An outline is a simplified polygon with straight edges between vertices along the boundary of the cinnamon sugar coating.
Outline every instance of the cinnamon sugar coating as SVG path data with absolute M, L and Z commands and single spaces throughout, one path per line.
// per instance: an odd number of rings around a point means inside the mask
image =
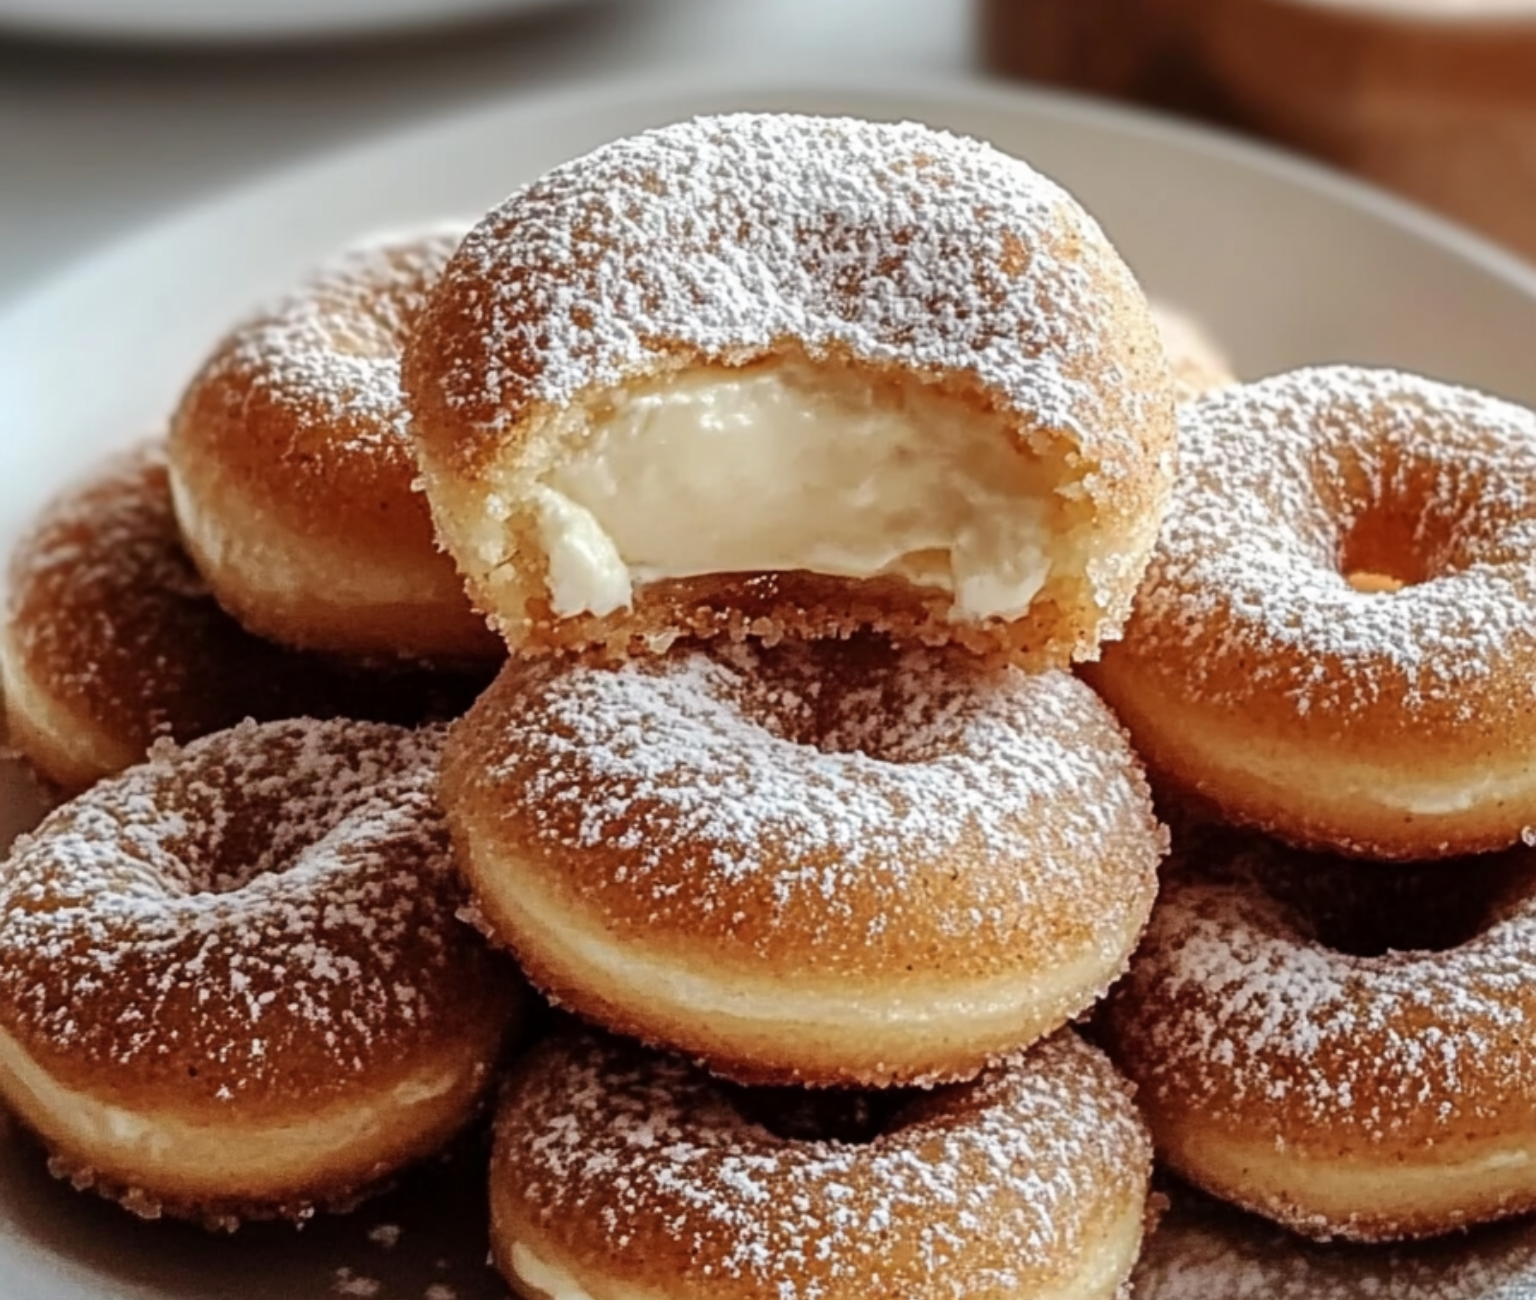
M 6 620 L 0 648 L 10 739 L 47 780 L 72 793 L 145 758 L 153 741 L 166 737 L 183 743 L 249 718 L 353 716 L 402 723 L 455 715 L 468 705 L 486 677 L 435 673 L 410 666 L 359 666 L 283 648 L 250 635 L 219 607 L 183 549 L 172 506 L 163 443 L 148 443 L 106 460 L 89 479 L 54 500 L 17 545 L 9 560 Z
M 1106 709 L 1071 675 L 991 667 L 960 650 L 899 650 L 871 636 L 853 642 L 689 648 L 615 668 L 515 661 L 455 728 L 445 755 L 442 795 L 486 924 L 514 949 L 535 982 L 564 1004 L 610 1027 L 682 1050 L 737 1079 L 826 1085 L 965 1078 L 993 1057 L 1052 1030 L 1093 1002 L 1123 969 L 1151 906 L 1163 841 L 1136 760 Z
M 1497 399 L 1406 374 L 1339 366 L 1304 370 L 1206 396 L 1182 407 L 1183 449 L 1173 504 L 1124 638 L 1085 672 L 1130 729 L 1154 776 L 1173 789 L 1210 799 L 1225 816 L 1306 846 L 1391 859 L 1439 857 L 1507 847 L 1536 819 L 1536 713 L 1528 687 L 1536 672 L 1536 414 Z M 1351 584 L 1361 574 L 1376 581 L 1372 591 Z
M 248 629 L 288 645 L 343 654 L 451 659 L 497 657 L 497 641 L 470 607 L 452 562 L 438 551 L 428 509 L 411 487 L 417 470 L 407 441 L 399 372 L 402 343 L 463 230 L 376 240 L 333 257 L 290 293 L 250 315 L 219 343 L 184 393 L 172 422 L 170 447 L 177 508 L 189 550 L 215 595 Z
M 923 1093 L 867 1098 L 880 1121 L 854 1139 L 766 1126 L 761 1112 L 797 1103 L 729 1087 L 678 1061 L 616 1041 L 576 1035 L 545 1042 L 516 1070 L 503 1095 L 492 1174 L 493 1252 L 498 1266 L 522 1295 L 544 1295 L 562 1272 L 584 1294 L 603 1295 L 608 1286 L 656 1296 L 776 1297 L 780 1300 L 845 1300 L 872 1295 L 951 1300 L 974 1296 L 1072 1295 L 1107 1299 L 1120 1293 L 1139 1245 L 1150 1171 L 1149 1143 L 1125 1087 L 1100 1053 L 1067 1032 L 1000 1064 L 973 1082 Z
M 241 1217 L 303 1217 L 315 1208 L 355 1199 L 403 1163 L 433 1152 L 473 1113 L 522 996 L 515 976 L 455 915 L 464 898 L 433 791 L 442 731 L 411 732 L 378 724 L 300 721 L 241 725 L 178 750 L 167 743 L 146 763 L 64 805 L 16 844 L 0 882 L 0 1093 L 49 1147 L 60 1170 L 138 1209 L 226 1224 Z
M 451 261 L 406 349 L 403 374 L 424 481 L 441 537 L 464 571 L 475 599 L 519 650 L 601 646 L 619 654 L 650 651 L 682 636 L 820 637 L 871 627 L 933 644 L 954 641 L 1037 668 L 1089 656 L 1121 626 L 1164 507 L 1173 461 L 1174 425 L 1167 367 L 1141 292 L 1097 226 L 1067 194 L 1020 162 L 985 145 L 922 127 L 772 114 L 699 119 L 618 141 L 546 174 L 482 220 Z M 953 413 L 931 437 L 958 439 L 970 420 L 998 418 L 1020 460 L 1046 467 L 1051 535 L 1082 542 L 1061 554 L 1022 615 L 971 617 L 947 591 L 898 576 L 840 576 L 807 571 L 709 572 L 638 579 L 627 604 L 612 611 L 561 609 L 533 503 L 541 478 L 582 446 L 617 397 L 643 382 L 733 376 L 759 366 L 803 363 L 878 386 L 912 385 L 949 402 Z

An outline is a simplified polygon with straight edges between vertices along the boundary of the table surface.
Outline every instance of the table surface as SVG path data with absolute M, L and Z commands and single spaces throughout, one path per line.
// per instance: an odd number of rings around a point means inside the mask
M 581 78 L 678 68 L 740 69 L 740 75 L 815 70 L 962 72 L 974 66 L 967 0 L 586 0 L 534 15 L 366 41 L 280 48 L 166 49 L 91 46 L 0 38 L 0 303 L 91 249 L 211 192 L 414 120 L 527 90 L 544 89 Z

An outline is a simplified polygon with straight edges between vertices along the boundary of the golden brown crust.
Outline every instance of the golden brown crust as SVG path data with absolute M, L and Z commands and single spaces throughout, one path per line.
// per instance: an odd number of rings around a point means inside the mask
M 183 743 L 250 718 L 354 716 L 405 723 L 458 714 L 488 679 L 489 671 L 459 677 L 401 665 L 372 668 L 281 648 L 246 633 L 214 600 L 181 546 L 171 501 L 163 443 L 147 443 L 104 462 L 90 479 L 54 500 L 10 555 L 6 621 L 0 644 L 10 740 L 48 780 L 73 793 L 144 758 L 155 740 L 166 737 Z
M 1051 581 L 1022 618 L 971 623 L 949 622 L 952 599 L 947 593 L 924 590 L 898 578 L 856 581 L 802 571 L 787 572 L 707 576 L 651 582 L 638 591 L 632 607 L 621 620 L 583 615 L 558 618 L 543 598 L 529 603 L 526 618 L 515 628 L 496 620 L 509 637 L 520 640 L 521 652 L 597 650 L 602 657 L 618 659 L 661 652 L 678 640 L 757 640 L 770 647 L 786 640 L 849 639 L 863 631 L 883 633 L 911 645 L 957 645 L 985 657 L 1014 664 L 1030 672 L 1058 667 L 1065 658 L 1088 658 L 1098 649 L 1086 636 L 1073 643 L 1070 629 L 1096 626 L 1098 611 L 1087 594 L 1069 582 Z
M 303 648 L 349 654 L 449 659 L 496 657 L 497 642 L 470 608 L 452 561 L 438 551 L 428 508 L 413 490 L 416 468 L 403 428 L 406 419 L 399 387 L 399 351 L 429 289 L 459 241 L 457 231 L 366 245 L 327 264 L 289 297 L 248 319 L 222 340 L 182 397 L 171 427 L 171 458 L 178 508 L 189 550 L 220 601 L 254 632 Z
M 1439 857 L 1508 846 L 1536 819 L 1536 735 L 1528 688 L 1536 663 L 1536 416 L 1494 398 L 1391 372 L 1331 366 L 1218 392 L 1183 407 L 1183 468 L 1172 508 L 1125 636 L 1086 674 L 1125 721 L 1159 784 L 1215 802 L 1227 817 L 1308 846 L 1391 859 Z M 1356 572 L 1381 573 L 1408 584 L 1392 594 L 1370 594 L 1349 583 Z
M 1065 1033 L 966 1084 L 928 1092 L 820 1099 L 732 1088 L 679 1063 L 612 1040 L 566 1036 L 539 1047 L 514 1073 L 502 1097 L 491 1181 L 494 1259 L 520 1295 L 547 1296 L 562 1273 L 588 1295 L 622 1286 L 640 1294 L 733 1297 L 812 1294 L 835 1300 L 879 1294 L 920 1299 L 960 1295 L 1115 1296 L 1130 1271 L 1146 1214 L 1150 1160 L 1149 1144 L 1123 1084 L 1098 1052 Z
M 898 651 L 868 636 L 850 643 L 678 650 L 612 670 L 541 661 L 513 663 L 454 730 L 445 758 L 442 795 L 484 918 L 515 950 L 536 981 L 586 1016 L 699 1055 L 732 1076 L 816 1082 L 957 1077 L 1075 1015 L 1121 970 L 1150 905 L 1163 842 L 1133 755 L 1100 703 L 1071 676 L 989 668 L 960 650 Z
M 696 121 L 612 145 L 550 174 L 486 217 L 455 255 L 407 347 L 403 375 L 427 492 L 443 539 L 466 574 L 475 598 L 519 649 L 601 644 L 624 653 L 680 636 L 742 631 L 762 621 L 767 634 L 838 636 L 852 621 L 940 643 L 952 637 L 1041 666 L 1086 657 L 1121 625 L 1166 499 L 1175 433 L 1166 363 L 1141 292 L 1102 234 L 1068 196 L 1012 158 L 926 128 L 823 119 L 749 115 Z M 639 380 L 703 369 L 725 370 L 797 355 L 824 366 L 913 379 L 1010 420 L 1021 454 L 1046 456 L 1066 467 L 1061 488 L 1106 539 L 1105 554 L 1045 593 L 1032 621 L 1010 630 L 952 620 L 949 601 L 898 588 L 895 609 L 868 616 L 889 591 L 849 578 L 822 581 L 817 597 L 791 595 L 792 613 L 764 613 L 756 574 L 643 589 L 632 610 L 561 627 L 551 620 L 542 554 L 517 493 L 557 457 L 559 417 Z M 479 526 L 489 513 L 510 528 L 490 555 Z

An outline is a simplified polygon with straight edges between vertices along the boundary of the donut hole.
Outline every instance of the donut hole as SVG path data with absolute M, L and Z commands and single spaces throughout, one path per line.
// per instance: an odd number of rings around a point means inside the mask
M 1371 959 L 1393 952 L 1446 952 L 1467 943 L 1486 929 L 1514 879 L 1536 873 L 1536 861 L 1513 859 L 1505 855 L 1431 863 L 1387 866 L 1333 858 L 1300 859 L 1283 867 L 1271 862 L 1266 868 L 1266 887 L 1300 916 L 1303 929 L 1317 942 L 1339 953 Z
M 165 886 L 185 897 L 227 895 L 244 891 L 263 878 L 331 865 L 355 832 L 351 827 L 372 808 L 380 823 L 399 819 L 406 807 L 392 804 L 392 784 L 371 769 L 348 770 L 305 747 L 302 729 L 296 725 L 290 737 L 266 736 L 266 747 L 223 789 L 200 773 L 172 782 L 159 800 L 161 806 L 184 808 L 177 833 L 167 834 L 155 867 Z M 244 723 L 226 735 L 258 732 L 256 724 Z M 173 746 L 162 752 L 174 757 Z
M 997 672 L 961 650 L 904 651 L 877 634 L 859 634 L 847 640 L 786 644 L 762 651 L 742 650 L 742 667 L 740 708 L 752 721 L 781 738 L 831 755 L 856 756 L 898 765 L 927 763 L 957 750 L 978 706 L 978 692 L 959 688 L 956 674 L 971 673 L 983 677 Z
M 1437 557 L 1425 543 L 1423 512 L 1380 505 L 1368 509 L 1356 519 L 1343 538 L 1338 566 L 1346 582 L 1357 591 L 1369 595 L 1389 595 L 1424 582 L 1434 575 Z
M 875 1090 L 812 1090 L 790 1087 L 750 1087 L 724 1083 L 728 1102 L 744 1120 L 787 1142 L 848 1145 L 866 1145 L 899 1127 L 900 1116 L 912 1101 L 912 1090 L 898 1088 Z

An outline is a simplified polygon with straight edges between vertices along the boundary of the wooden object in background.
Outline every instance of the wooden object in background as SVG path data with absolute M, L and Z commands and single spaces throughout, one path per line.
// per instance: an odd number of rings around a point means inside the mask
M 996 71 L 1095 93 L 1129 98 L 1187 111 L 1216 111 L 1220 107 L 1211 103 L 1211 89 L 1192 49 L 1192 39 L 1205 10 L 1226 0 L 980 0 L 978 31 L 984 63 Z
M 979 0 L 983 57 L 1000 71 L 1188 111 L 1253 130 L 1311 153 L 1447 212 L 1536 258 L 1536 0 Z

